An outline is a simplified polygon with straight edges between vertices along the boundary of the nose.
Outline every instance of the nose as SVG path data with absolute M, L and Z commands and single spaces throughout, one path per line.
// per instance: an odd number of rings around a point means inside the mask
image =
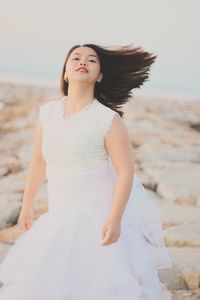
M 82 62 L 80 62 L 80 65 L 84 65 L 85 67 L 86 63 Z

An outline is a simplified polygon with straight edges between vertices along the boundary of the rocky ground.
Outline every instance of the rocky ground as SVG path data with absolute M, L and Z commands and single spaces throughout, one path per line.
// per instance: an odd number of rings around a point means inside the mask
M 200 101 L 184 101 L 172 99 L 156 99 L 135 97 L 123 107 L 125 113 L 124 120 L 130 133 L 137 174 L 145 187 L 150 197 L 154 200 L 160 211 L 163 223 L 165 238 L 172 260 L 172 269 L 160 270 L 160 278 L 172 292 L 173 300 L 200 299 L 200 191 Z M 38 106 L 43 102 L 59 99 L 60 95 L 58 90 L 51 88 L 40 88 L 32 86 L 21 86 L 12 84 L 0 83 L 0 153 L 1 157 L 0 166 L 0 262 L 2 261 L 10 247 L 20 235 L 21 231 L 16 223 L 20 211 L 27 169 L 33 146 L 34 125 L 38 112 Z M 46 181 L 36 197 L 34 202 L 35 220 L 47 210 L 47 204 Z

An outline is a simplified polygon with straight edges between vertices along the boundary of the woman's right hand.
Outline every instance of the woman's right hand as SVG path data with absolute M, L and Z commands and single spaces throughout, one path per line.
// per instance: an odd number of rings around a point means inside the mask
M 20 228 L 23 230 L 27 230 L 32 226 L 33 216 L 34 216 L 33 209 L 32 207 L 26 208 L 22 207 L 21 210 L 17 223 L 18 223 Z

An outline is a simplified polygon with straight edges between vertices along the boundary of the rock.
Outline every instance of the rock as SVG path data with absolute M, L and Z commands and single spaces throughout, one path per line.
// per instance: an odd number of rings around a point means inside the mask
M 174 147 L 181 147 L 182 145 L 181 140 L 169 135 L 163 135 L 160 137 L 160 141 L 161 143 L 167 145 L 165 144 L 170 145 Z
M 168 269 L 163 269 L 159 270 L 160 280 L 165 283 L 167 287 L 171 290 L 186 290 L 190 288 L 194 288 L 197 289 L 197 279 L 200 275 L 200 252 L 198 248 L 192 248 L 188 247 L 184 248 L 169 247 L 168 249 L 172 262 L 172 267 Z
M 27 171 L 28 170 L 26 170 L 22 172 L 18 172 L 13 174 L 9 174 L 8 176 L 1 178 L 1 193 L 8 193 L 15 192 L 22 193 L 24 192 L 25 182 L 25 178 Z
M 200 132 L 200 124 L 199 120 L 196 122 L 192 122 L 188 125 L 193 129 L 194 129 L 199 132 Z
M 183 290 L 171 291 L 172 299 L 173 300 L 199 300 L 200 298 L 200 289 L 196 289 L 198 290 L 187 291 L 189 290 Z
M 157 187 L 156 192 L 163 198 L 172 202 L 179 203 L 196 206 L 200 206 L 200 187 L 197 178 L 200 178 L 200 168 L 198 164 L 183 163 L 181 164 L 174 164 L 169 167 L 164 164 L 161 168 L 161 165 L 159 168 L 147 167 L 144 170 L 148 177 L 152 177 L 155 183 L 157 181 Z
M 174 247 L 199 247 L 200 249 L 200 219 L 199 217 L 191 221 L 166 229 L 164 233 L 165 233 L 165 239 L 167 246 Z
M 200 199 L 196 199 L 193 195 L 189 196 L 185 196 L 187 197 L 181 196 L 177 197 L 174 202 L 176 203 L 174 204 L 185 205 L 189 205 L 194 206 L 199 205 L 199 201 L 198 200 Z
M 182 224 L 182 223 L 191 221 L 196 218 L 200 218 L 200 208 L 197 207 L 181 205 L 166 203 L 166 200 L 163 204 L 163 201 L 158 201 L 157 204 L 160 211 L 162 221 L 165 229 L 176 225 Z
M 16 154 L 17 158 L 21 161 L 23 161 L 23 164 L 25 168 L 26 166 L 26 170 L 30 161 L 33 148 L 33 145 L 29 143 L 30 144 L 23 144 L 17 151 L 16 149 Z
M 14 244 L 15 242 L 24 231 L 24 230 L 21 229 L 17 223 L 16 225 L 0 230 L 0 243 Z
M 7 166 L 0 166 L 0 177 L 6 176 L 8 174 L 8 170 Z
M 138 170 L 137 171 L 136 173 L 137 177 L 138 177 L 145 188 L 146 189 L 150 190 L 154 192 L 156 191 L 157 187 L 157 182 L 153 179 L 154 178 L 147 175 L 147 174 L 142 171 Z M 158 195 L 156 194 L 154 194 L 154 197 L 158 197 Z
M 8 227 L 16 223 L 17 219 L 21 206 L 21 194 L 19 193 L 9 193 L 1 195 L 0 202 L 0 212 L 1 210 L 0 219 L 0 229 L 2 229 L 6 227 Z
M 172 163 L 178 163 L 182 162 L 184 163 L 189 162 L 196 163 L 200 163 L 200 149 L 196 147 L 194 147 L 190 145 L 185 145 L 184 147 L 184 151 L 181 150 L 181 148 L 172 146 L 171 144 L 162 144 L 158 141 L 153 141 L 155 142 L 147 142 L 140 146 L 137 151 L 135 156 L 136 160 L 140 161 L 143 164 L 152 166 L 159 166 L 163 163 L 166 165 L 168 162 L 170 167 Z
M 18 161 L 16 159 L 11 162 L 9 163 L 4 163 L 4 165 L 2 166 L 0 166 L 0 177 L 6 176 L 10 174 L 16 173 L 23 170 L 22 164 Z
M 190 289 L 198 289 L 199 287 L 199 274 L 195 273 L 191 271 L 187 271 L 183 272 L 183 278 L 189 290 Z
M 1 102 L 0 103 L 0 111 L 4 109 L 5 107 L 5 103 Z

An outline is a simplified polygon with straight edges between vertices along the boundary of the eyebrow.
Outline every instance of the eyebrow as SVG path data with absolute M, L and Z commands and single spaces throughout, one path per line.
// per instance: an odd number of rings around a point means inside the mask
M 99 58 L 95 55 L 91 55 L 93 54 L 89 55 L 90 56 L 92 56 L 98 59 Z M 82 54 L 77 52 L 75 53 L 74 54 L 74 55 L 78 55 Z

